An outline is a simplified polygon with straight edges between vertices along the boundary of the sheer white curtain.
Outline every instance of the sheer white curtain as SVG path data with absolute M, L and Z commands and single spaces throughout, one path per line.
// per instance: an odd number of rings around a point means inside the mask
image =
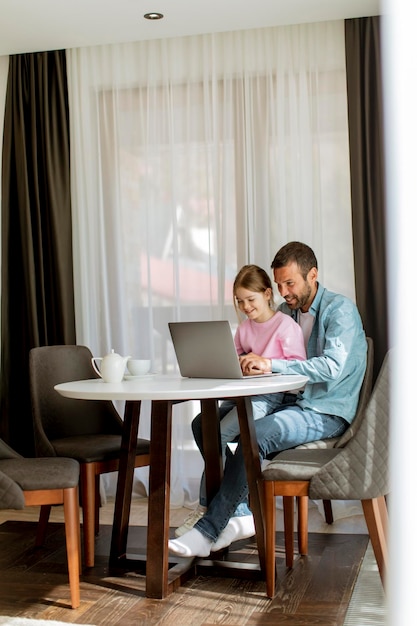
M 70 100 L 77 342 L 87 344 L 98 357 L 113 349 L 121 354 L 152 358 L 154 372 L 171 372 L 177 367 L 166 325 L 171 320 L 225 318 L 236 324 L 232 303 L 232 280 L 240 266 L 251 261 L 268 269 L 279 246 L 294 238 L 312 245 L 319 259 L 320 278 L 325 285 L 354 298 L 343 21 L 339 21 L 77 49 L 67 52 Z M 191 403 L 175 406 L 171 504 L 180 506 L 196 500 L 202 462 L 191 435 L 190 422 L 199 407 Z M 140 434 L 149 435 L 149 406 L 143 407 Z M 137 487 L 146 491 L 146 472 L 141 470 Z
M 3 134 L 3 126 L 4 112 L 6 93 L 8 75 L 9 61 L 9 55 L 0 56 L 0 118 L 1 122 L 0 127 L 0 140 L 2 140 Z M 0 160 L 1 158 L 1 151 L 0 153 Z

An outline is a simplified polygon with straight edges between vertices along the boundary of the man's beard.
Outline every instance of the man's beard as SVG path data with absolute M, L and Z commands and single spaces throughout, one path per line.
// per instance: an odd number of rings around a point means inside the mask
M 307 283 L 304 292 L 299 296 L 291 296 L 291 300 L 295 299 L 295 303 L 287 303 L 290 308 L 294 310 L 302 309 L 308 303 L 311 296 L 312 290 L 310 286 Z

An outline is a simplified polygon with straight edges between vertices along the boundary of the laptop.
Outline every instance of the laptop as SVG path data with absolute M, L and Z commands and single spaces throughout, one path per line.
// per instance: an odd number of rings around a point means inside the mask
M 244 376 L 241 369 L 230 324 L 227 320 L 214 321 L 170 322 L 168 324 L 181 375 L 188 378 L 229 379 L 240 379 L 276 376 L 281 375 L 269 373 Z

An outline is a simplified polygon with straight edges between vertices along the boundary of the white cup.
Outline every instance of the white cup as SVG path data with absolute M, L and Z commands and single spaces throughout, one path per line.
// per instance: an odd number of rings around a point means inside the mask
M 135 359 L 130 358 L 127 362 L 127 367 L 130 375 L 135 376 L 140 376 L 145 375 L 149 372 L 151 364 L 151 360 Z

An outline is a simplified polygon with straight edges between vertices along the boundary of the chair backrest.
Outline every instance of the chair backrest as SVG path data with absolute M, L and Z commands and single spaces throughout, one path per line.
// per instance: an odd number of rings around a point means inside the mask
M 23 509 L 25 504 L 23 492 L 19 485 L 5 473 L 2 470 L 2 460 L 21 458 L 21 455 L 16 452 L 11 448 L 0 438 L 0 509 Z
M 366 408 L 370 398 L 372 390 L 374 363 L 374 347 L 373 340 L 369 337 L 367 337 L 367 360 L 365 372 L 358 401 L 358 404 L 354 420 L 352 422 L 334 446 L 335 448 L 344 447 L 355 434 L 359 428 Z
M 1 471 L 1 462 L 0 465 L 0 509 L 23 509 L 25 505 L 24 495 L 22 489 L 6 474 Z
M 54 389 L 55 385 L 60 383 L 94 378 L 98 377 L 91 364 L 92 353 L 87 347 L 74 345 L 59 345 L 34 348 L 29 352 L 29 373 L 36 456 L 55 456 L 54 449 L 50 442 L 56 439 L 81 435 L 102 434 L 121 434 L 122 428 L 122 421 L 111 401 L 102 401 L 70 399 L 62 396 Z
M 0 460 L 4 459 L 17 458 L 22 458 L 22 456 L 13 449 L 1 439 L 0 440 Z
M 389 491 L 389 474 L 388 469 L 389 451 L 390 377 L 390 351 L 385 358 L 357 431 L 344 448 L 340 449 L 334 458 L 327 463 L 311 478 L 309 494 L 312 499 L 369 499 L 387 495 Z

